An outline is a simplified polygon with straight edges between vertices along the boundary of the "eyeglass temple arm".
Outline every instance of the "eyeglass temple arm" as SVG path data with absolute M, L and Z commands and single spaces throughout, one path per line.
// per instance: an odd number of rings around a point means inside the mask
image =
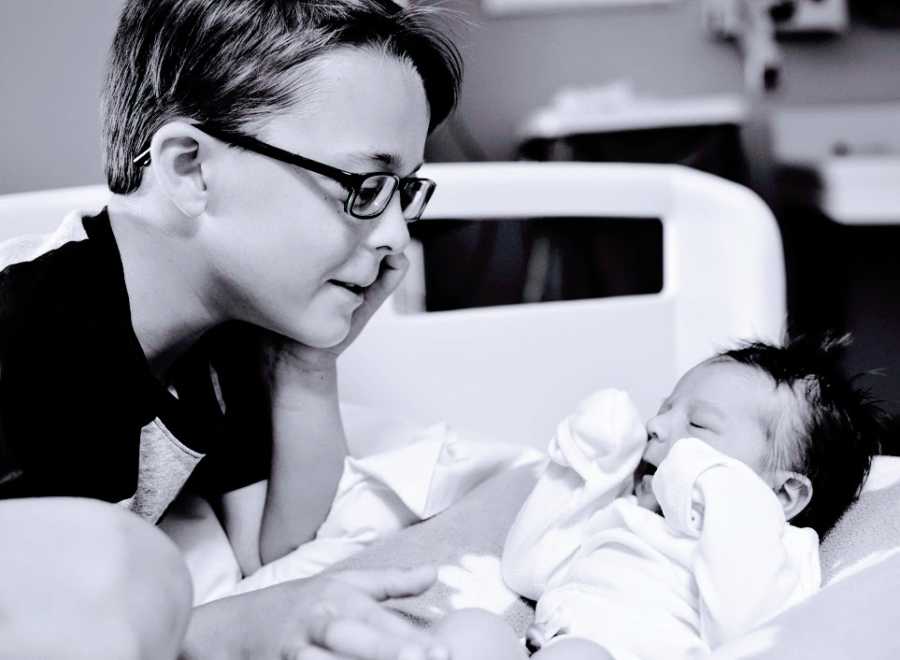
M 205 125 L 195 125 L 198 129 L 216 138 L 233 145 L 264 155 L 271 157 L 282 162 L 286 162 L 334 179 L 347 185 L 352 186 L 356 185 L 364 176 L 349 172 L 340 169 L 290 152 L 245 135 L 229 133 L 210 128 Z
M 203 124 L 195 124 L 194 127 L 211 136 L 229 144 L 271 157 L 282 162 L 286 162 L 334 179 L 347 186 L 354 187 L 365 177 L 361 175 L 339 169 L 279 148 L 256 139 L 249 136 L 222 131 Z M 151 164 L 151 148 L 149 147 L 132 160 L 139 168 Z

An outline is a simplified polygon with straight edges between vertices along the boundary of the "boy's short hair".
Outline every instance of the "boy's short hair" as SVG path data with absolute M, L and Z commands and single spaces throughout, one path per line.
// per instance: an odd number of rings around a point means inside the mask
M 790 522 L 799 526 L 812 527 L 823 538 L 859 495 L 869 471 L 872 457 L 881 451 L 888 416 L 866 390 L 855 385 L 858 376 L 848 378 L 841 370 L 839 361 L 850 341 L 850 335 L 839 337 L 799 337 L 780 346 L 759 342 L 749 342 L 737 348 L 719 353 L 713 360 L 729 360 L 761 370 L 774 380 L 776 388 L 787 387 L 796 404 L 771 420 L 767 433 L 773 444 L 774 467 L 804 474 L 811 480 L 814 494 L 808 506 Z
M 448 116 L 458 101 L 463 63 L 456 47 L 425 20 L 437 12 L 427 8 L 404 9 L 389 0 L 127 0 L 113 41 L 102 100 L 106 174 L 109 187 L 115 193 L 124 194 L 138 189 L 143 172 L 131 161 L 148 146 L 153 133 L 166 122 L 179 117 L 195 119 L 228 132 L 287 108 L 295 93 L 310 81 L 299 81 L 294 68 L 338 47 L 375 48 L 409 62 L 421 76 L 430 110 L 430 131 Z

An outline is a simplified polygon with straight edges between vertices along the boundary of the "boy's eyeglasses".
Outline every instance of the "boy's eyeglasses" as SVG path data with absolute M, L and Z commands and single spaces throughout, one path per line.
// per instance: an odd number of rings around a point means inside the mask
M 194 124 L 195 128 L 225 143 L 322 175 L 338 182 L 349 192 L 344 202 L 345 212 L 358 219 L 373 219 L 383 213 L 399 189 L 402 214 L 407 223 L 412 223 L 420 218 L 436 187 L 436 183 L 429 179 L 414 177 L 400 177 L 392 173 L 378 172 L 362 174 L 353 173 L 301 156 L 235 131 L 225 131 L 203 124 Z M 133 160 L 136 165 L 144 166 L 150 163 L 150 152 L 148 148 Z

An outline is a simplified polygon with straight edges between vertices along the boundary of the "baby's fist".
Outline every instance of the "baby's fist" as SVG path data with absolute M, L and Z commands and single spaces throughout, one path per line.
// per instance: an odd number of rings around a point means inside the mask
M 597 391 L 581 402 L 572 416 L 570 424 L 573 433 L 580 439 L 593 446 L 615 447 L 625 443 L 630 444 L 645 441 L 647 433 L 638 411 L 629 394 L 621 390 L 609 388 Z
M 629 395 L 621 390 L 607 389 L 596 392 L 581 402 L 575 412 L 560 423 L 548 451 L 551 458 L 557 464 L 572 467 L 586 479 L 597 469 L 606 470 L 615 469 L 623 454 L 630 447 L 643 447 L 647 440 L 646 430 L 638 412 Z

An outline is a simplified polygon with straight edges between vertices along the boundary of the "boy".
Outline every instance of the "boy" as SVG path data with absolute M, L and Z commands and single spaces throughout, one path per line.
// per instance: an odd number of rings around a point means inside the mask
M 0 575 L 0 658 L 70 658 L 282 658 L 302 654 L 389 659 L 406 652 L 422 658 L 431 641 L 374 603 L 392 595 L 421 592 L 435 579 L 433 569 L 324 578 L 288 584 L 201 607 L 189 614 L 190 584 L 172 545 L 153 526 L 185 488 L 211 499 L 245 575 L 312 538 L 331 505 L 346 451 L 337 401 L 337 359 L 406 272 L 407 223 L 419 218 L 436 184 L 417 176 L 427 136 L 454 108 L 460 84 L 460 54 L 430 23 L 426 9 L 404 9 L 390 0 L 129 0 L 124 3 L 112 48 L 103 102 L 107 182 L 113 194 L 106 209 L 91 217 L 72 212 L 52 236 L 16 240 L 0 248 L 0 523 L 13 530 L 0 544 L 0 570 L 14 571 L 21 584 Z M 61 520 L 95 532 L 62 549 L 53 528 Z M 269 358 L 270 372 L 261 375 L 259 343 Z M 65 569 L 47 573 L 42 567 L 56 564 L 66 554 Z
M 818 542 L 856 498 L 879 445 L 883 412 L 839 373 L 836 359 L 844 340 L 816 342 L 803 338 L 780 347 L 756 342 L 718 355 L 688 370 L 645 429 L 628 396 L 610 389 L 592 395 L 560 426 L 549 448 L 550 462 L 509 532 L 503 554 L 503 576 L 510 588 L 537 602 L 535 623 L 529 631 L 527 645 L 542 658 L 613 658 L 617 660 L 702 657 L 813 593 L 819 586 Z M 454 658 L 474 657 L 455 633 L 464 625 L 452 617 L 438 627 L 438 635 L 454 645 Z M 524 649 L 509 648 L 506 657 L 525 657 Z

